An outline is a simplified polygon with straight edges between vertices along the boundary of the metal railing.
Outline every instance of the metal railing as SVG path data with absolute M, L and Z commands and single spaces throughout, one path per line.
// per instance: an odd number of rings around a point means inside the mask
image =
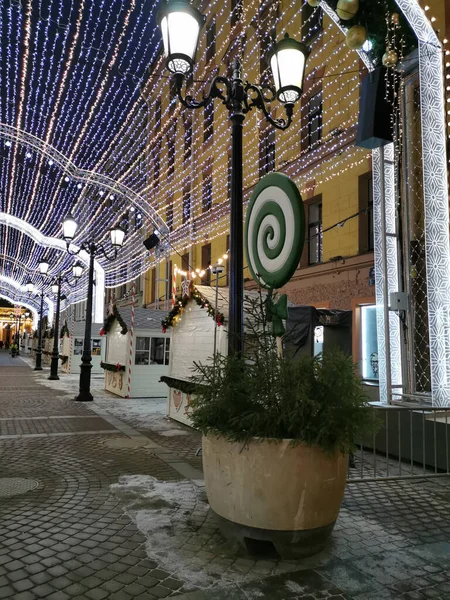
M 372 413 L 372 430 L 356 444 L 358 449 L 350 459 L 347 482 L 353 482 L 447 476 L 450 474 L 449 436 L 450 418 L 450 410 L 425 406 L 372 405 L 369 409 Z

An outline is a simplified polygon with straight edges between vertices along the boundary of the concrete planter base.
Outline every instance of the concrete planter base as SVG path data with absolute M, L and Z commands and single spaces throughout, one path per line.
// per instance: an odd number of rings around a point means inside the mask
M 221 437 L 209 435 L 203 437 L 203 461 L 206 491 L 211 508 L 218 517 L 219 525 L 225 536 L 235 539 L 253 553 L 272 547 L 281 556 L 308 556 L 322 550 L 333 528 L 338 515 L 345 488 L 349 456 L 338 453 L 330 456 L 320 449 L 302 444 L 295 447 L 290 446 L 290 440 L 281 440 L 277 442 L 253 441 L 247 444 L 229 442 Z

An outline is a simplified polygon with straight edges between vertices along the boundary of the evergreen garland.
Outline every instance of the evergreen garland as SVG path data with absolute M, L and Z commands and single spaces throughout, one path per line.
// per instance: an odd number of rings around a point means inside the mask
M 99 333 L 101 337 L 107 333 L 108 333 L 115 319 L 117 319 L 122 328 L 121 333 L 122 335 L 126 335 L 128 331 L 128 328 L 121 316 L 116 305 L 114 303 L 111 313 L 107 316 L 105 320 L 102 328 Z
M 395 0 L 360 0 L 358 12 L 352 19 L 346 20 L 340 20 L 341 25 L 347 29 L 359 24 L 365 27 L 367 34 L 367 38 L 373 42 L 373 48 L 370 53 L 376 60 L 376 64 L 381 64 L 382 57 L 386 50 L 386 42 L 387 32 L 386 15 L 387 11 L 391 15 L 396 12 L 399 16 L 399 33 L 404 36 L 405 44 L 404 52 L 405 56 L 417 46 L 417 38 L 402 13 Z M 328 5 L 335 11 L 339 0 L 327 0 Z
M 225 317 L 223 313 L 216 311 L 214 307 L 210 303 L 194 286 L 190 296 L 177 296 L 175 300 L 175 305 L 166 317 L 162 321 L 162 329 L 165 334 L 167 328 L 172 327 L 177 317 L 181 315 L 189 300 L 193 298 L 202 309 L 206 309 L 209 316 L 215 320 L 219 326 L 223 325 L 225 321 Z
M 100 367 L 105 370 L 113 372 L 125 371 L 125 366 L 120 364 L 120 363 L 115 364 L 115 365 L 110 363 L 106 363 L 102 361 L 100 364 Z
M 60 338 L 62 338 L 66 335 L 68 337 L 70 337 L 69 329 L 68 328 L 67 321 L 65 321 L 63 326 L 61 329 L 60 334 Z

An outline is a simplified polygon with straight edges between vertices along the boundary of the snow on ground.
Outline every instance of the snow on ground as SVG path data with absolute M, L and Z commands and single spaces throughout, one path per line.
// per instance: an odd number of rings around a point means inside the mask
M 138 429 L 149 429 L 165 437 L 182 436 L 187 435 L 187 432 L 183 427 L 178 425 L 166 417 L 166 398 L 125 399 L 116 397 L 95 398 L 97 405 L 106 410 L 112 415 Z
M 118 496 L 125 506 L 126 511 L 146 538 L 146 547 L 149 558 L 156 561 L 159 567 L 185 583 L 202 589 L 213 588 L 228 589 L 250 579 L 244 572 L 229 570 L 222 564 L 211 562 L 210 556 L 219 555 L 226 549 L 223 543 L 208 515 L 209 508 L 203 491 L 199 491 L 190 481 L 164 482 L 150 476 L 139 475 L 121 476 L 118 483 L 111 486 L 113 493 Z M 194 553 L 193 548 L 201 548 L 201 552 Z

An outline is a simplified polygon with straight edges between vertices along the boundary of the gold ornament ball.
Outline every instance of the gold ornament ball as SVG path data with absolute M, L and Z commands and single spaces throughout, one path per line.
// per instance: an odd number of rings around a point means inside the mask
M 359 9 L 359 0 L 339 0 L 337 5 L 336 12 L 338 16 L 341 20 L 349 20 L 353 18 L 357 13 Z
M 307 0 L 307 2 L 311 7 L 315 7 L 319 6 L 320 2 L 320 0 Z
M 391 22 L 395 25 L 399 25 L 400 23 L 400 17 L 399 13 L 393 13 L 391 16 Z
M 386 67 L 391 67 L 395 66 L 398 62 L 398 55 L 396 51 L 394 50 L 387 50 L 383 56 L 382 59 L 382 64 Z
M 356 50 L 360 50 L 364 44 L 367 38 L 367 35 L 365 27 L 361 25 L 355 25 L 349 29 L 346 35 L 346 45 L 351 49 Z

